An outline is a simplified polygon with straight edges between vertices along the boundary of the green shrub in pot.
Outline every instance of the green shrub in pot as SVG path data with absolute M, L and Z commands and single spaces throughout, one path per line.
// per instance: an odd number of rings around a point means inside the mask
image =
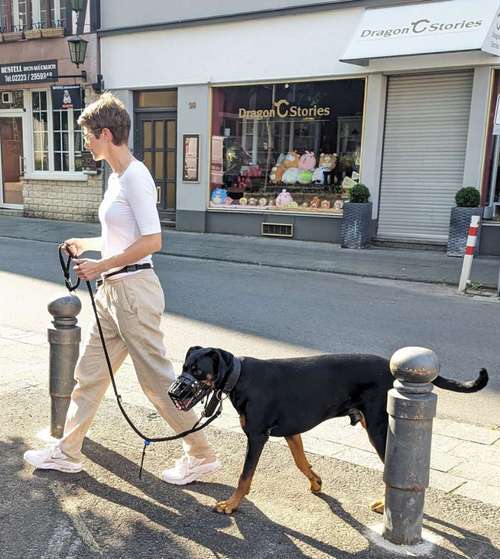
M 478 190 L 474 187 L 466 187 L 459 189 L 455 196 L 455 200 L 457 207 L 463 207 L 472 208 L 479 207 L 480 203 L 480 194 Z
M 357 184 L 351 189 L 350 196 L 350 202 L 355 203 L 368 203 L 370 196 L 370 192 L 366 185 L 362 184 Z
M 479 189 L 470 186 L 459 189 L 455 196 L 456 207 L 452 207 L 450 211 L 450 221 L 447 248 L 447 255 L 461 257 L 464 255 L 468 232 L 471 221 L 471 217 L 475 215 L 482 217 L 484 208 L 480 207 L 481 199 Z M 478 251 L 480 240 L 480 233 L 479 231 L 476 243 L 476 254 Z

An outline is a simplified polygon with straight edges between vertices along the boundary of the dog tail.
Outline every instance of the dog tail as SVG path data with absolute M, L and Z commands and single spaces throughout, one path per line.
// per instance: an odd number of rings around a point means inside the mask
M 463 382 L 457 381 L 440 376 L 437 377 L 432 381 L 434 385 L 442 389 L 464 393 L 471 393 L 479 391 L 487 385 L 489 378 L 488 372 L 484 367 L 479 371 L 479 376 L 474 380 Z

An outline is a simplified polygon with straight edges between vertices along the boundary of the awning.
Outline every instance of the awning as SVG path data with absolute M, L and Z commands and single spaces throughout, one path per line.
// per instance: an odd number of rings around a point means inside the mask
M 480 50 L 500 57 L 500 0 L 445 0 L 381 8 L 366 9 L 347 49 L 340 61 L 360 65 L 368 65 L 370 59 L 426 54 Z

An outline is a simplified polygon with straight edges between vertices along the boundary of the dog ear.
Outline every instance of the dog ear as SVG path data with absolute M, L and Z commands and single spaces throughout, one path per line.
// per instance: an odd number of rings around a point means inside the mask
M 233 367 L 234 359 L 234 355 L 231 353 L 221 349 L 214 349 L 214 352 L 217 356 L 217 381 L 220 382 L 225 379 L 228 373 Z
M 185 357 L 187 360 L 187 358 L 193 351 L 197 350 L 202 349 L 202 346 L 193 346 L 188 349 L 188 350 Z

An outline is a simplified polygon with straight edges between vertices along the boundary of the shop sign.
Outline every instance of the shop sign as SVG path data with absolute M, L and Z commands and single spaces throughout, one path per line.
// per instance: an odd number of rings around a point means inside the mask
M 76 109 L 81 109 L 83 105 L 82 100 L 82 90 L 80 85 L 74 85 L 70 86 L 52 86 L 52 104 L 54 110 L 69 109 L 71 108 Z
M 46 60 L 42 61 L 19 62 L 4 64 L 0 64 L 0 85 L 5 85 L 54 81 L 58 79 L 58 64 L 57 60 Z
M 307 118 L 328 117 L 331 113 L 331 108 L 314 105 L 311 107 L 302 107 L 295 105 L 293 105 L 285 99 L 280 99 L 282 100 L 275 101 L 270 108 L 254 110 L 254 109 L 239 108 L 238 113 L 239 118 L 244 119 L 278 118 L 294 118 L 296 117 Z
M 499 4 L 498 0 L 452 0 L 446 0 L 381 8 L 365 9 L 359 25 L 341 61 L 366 65 L 370 59 L 410 55 L 481 50 L 499 55 L 498 40 L 496 50 L 488 46 L 488 38 L 495 26 Z M 496 31 L 498 36 L 500 26 Z

